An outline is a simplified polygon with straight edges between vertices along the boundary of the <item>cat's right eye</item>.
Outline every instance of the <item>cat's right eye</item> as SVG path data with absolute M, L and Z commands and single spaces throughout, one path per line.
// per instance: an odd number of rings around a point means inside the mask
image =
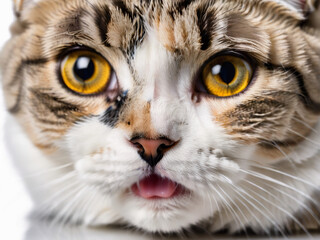
M 112 76 L 112 69 L 110 65 L 103 57 L 98 54 L 88 50 L 77 50 L 72 52 L 65 56 L 61 63 L 60 68 L 61 75 L 63 82 L 67 88 L 75 92 L 80 94 L 87 95 L 96 94 L 101 92 L 105 89 L 109 82 Z
M 248 86 L 252 78 L 254 70 L 252 65 L 244 58 L 240 56 L 234 55 L 221 55 L 210 60 L 204 67 L 201 74 L 202 81 L 208 93 L 209 93 L 217 97 L 228 97 L 233 96 L 245 90 Z

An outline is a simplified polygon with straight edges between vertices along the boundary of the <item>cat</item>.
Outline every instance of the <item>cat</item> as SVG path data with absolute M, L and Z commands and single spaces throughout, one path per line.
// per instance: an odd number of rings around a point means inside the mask
M 296 231 L 308 232 L 319 228 L 320 146 L 320 34 L 317 25 L 319 1 L 277 0 L 178 0 L 131 0 L 38 0 L 15 0 L 16 19 L 11 28 L 12 36 L 1 52 L 2 81 L 7 109 L 10 113 L 5 130 L 10 151 L 34 202 L 36 217 L 47 217 L 60 223 L 78 223 L 86 226 L 127 225 L 152 233 L 165 233 L 178 232 L 197 226 L 213 233 L 222 230 L 232 233 L 250 230 L 259 234 L 286 234 Z

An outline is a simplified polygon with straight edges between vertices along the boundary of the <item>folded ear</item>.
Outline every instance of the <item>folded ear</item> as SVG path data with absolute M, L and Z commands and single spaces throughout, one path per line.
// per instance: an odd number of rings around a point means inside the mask
M 302 9 L 302 11 L 303 11 L 307 13 L 313 12 L 318 6 L 316 5 L 319 5 L 319 1 L 317 0 L 300 0 L 300 5 Z
M 316 5 L 320 4 L 318 0 L 276 0 L 279 2 L 283 4 L 300 13 L 303 13 L 305 16 L 312 12 L 316 9 Z
M 14 10 L 17 17 L 19 17 L 22 11 L 26 9 L 28 5 L 34 2 L 36 0 L 13 0 L 14 6 Z

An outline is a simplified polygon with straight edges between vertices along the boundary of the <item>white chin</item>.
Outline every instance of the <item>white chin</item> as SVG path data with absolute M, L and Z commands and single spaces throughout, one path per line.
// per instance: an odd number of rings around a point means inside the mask
M 178 232 L 200 222 L 201 221 L 213 216 L 216 210 L 212 204 L 208 199 L 202 198 L 199 196 L 189 195 L 179 196 L 172 199 L 145 199 L 129 194 L 124 195 L 115 201 L 113 206 L 121 217 L 126 222 L 138 228 L 151 232 L 164 232 L 162 233 Z

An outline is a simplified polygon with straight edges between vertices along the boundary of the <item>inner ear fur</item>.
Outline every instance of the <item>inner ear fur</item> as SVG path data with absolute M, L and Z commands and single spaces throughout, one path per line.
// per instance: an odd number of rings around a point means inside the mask
M 14 5 L 14 9 L 16 13 L 20 13 L 22 11 L 23 5 L 24 0 L 13 0 Z
M 15 14 L 18 18 L 21 14 L 23 10 L 24 11 L 27 7 L 28 6 L 35 1 L 33 0 L 13 0 Z

